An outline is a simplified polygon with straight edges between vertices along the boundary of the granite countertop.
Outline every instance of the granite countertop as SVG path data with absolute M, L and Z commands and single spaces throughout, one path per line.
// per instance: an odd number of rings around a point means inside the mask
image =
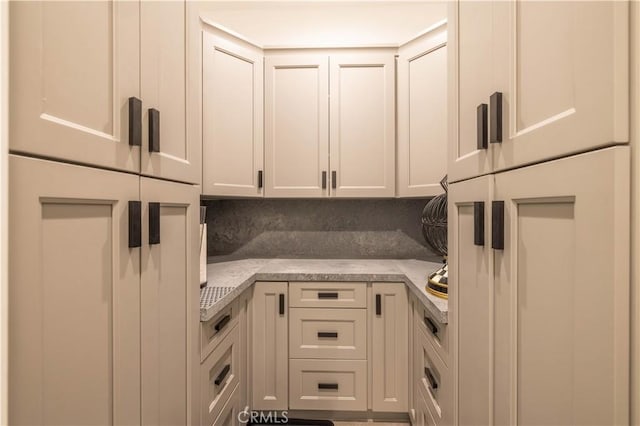
M 404 282 L 412 293 L 423 303 L 436 320 L 442 323 L 448 323 L 448 304 L 447 300 L 436 297 L 425 291 L 425 286 L 428 274 L 441 267 L 440 263 L 415 260 L 392 260 L 300 259 L 248 259 L 208 264 L 208 282 L 206 287 L 201 290 L 200 311 L 201 322 L 209 320 L 227 306 L 239 295 L 256 281 L 356 281 L 379 282 Z

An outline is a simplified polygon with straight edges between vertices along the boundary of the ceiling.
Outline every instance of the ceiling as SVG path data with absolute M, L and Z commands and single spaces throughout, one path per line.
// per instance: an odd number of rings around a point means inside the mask
M 201 14 L 209 20 L 229 29 L 257 44 L 266 47 L 276 47 L 280 46 L 329 47 L 372 45 L 396 45 L 401 44 L 413 38 L 435 23 L 445 19 L 447 11 L 446 1 L 300 1 L 265 1 L 212 1 L 202 3 Z

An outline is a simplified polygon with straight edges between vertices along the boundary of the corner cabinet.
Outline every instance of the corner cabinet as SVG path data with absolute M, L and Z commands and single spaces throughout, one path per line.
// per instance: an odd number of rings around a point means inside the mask
M 252 317 L 252 337 L 251 344 L 253 356 L 252 361 L 252 388 L 252 409 L 261 410 L 286 410 L 289 404 L 288 393 L 289 382 L 288 377 L 289 368 L 288 357 L 288 282 L 256 282 L 251 305 Z
M 614 147 L 450 185 L 449 208 L 452 225 L 449 236 L 460 243 L 453 253 L 450 271 L 454 337 L 455 423 L 536 424 L 626 424 L 629 420 L 629 148 Z M 488 311 L 476 308 L 483 305 L 488 306 Z

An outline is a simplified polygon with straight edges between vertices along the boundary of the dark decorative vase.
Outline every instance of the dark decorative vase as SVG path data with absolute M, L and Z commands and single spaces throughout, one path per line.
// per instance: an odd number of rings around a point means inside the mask
M 429 247 L 438 254 L 444 257 L 444 264 L 441 268 L 429 275 L 426 290 L 436 296 L 447 299 L 448 295 L 448 264 L 446 263 L 447 249 L 447 191 L 448 189 L 447 176 L 445 176 L 440 183 L 446 193 L 437 196 L 430 200 L 425 206 L 422 213 L 422 234 Z

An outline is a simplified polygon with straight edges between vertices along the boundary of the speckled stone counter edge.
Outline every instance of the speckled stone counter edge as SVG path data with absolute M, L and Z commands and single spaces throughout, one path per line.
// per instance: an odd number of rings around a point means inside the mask
M 288 273 L 266 272 L 256 272 L 239 284 L 223 298 L 207 307 L 200 309 L 200 317 L 201 321 L 208 321 L 225 308 L 238 296 L 257 281 L 352 281 L 375 282 L 393 282 L 404 283 L 409 289 L 425 306 L 430 313 L 434 315 L 434 319 L 444 324 L 448 323 L 448 309 L 443 309 L 430 299 L 435 297 L 428 294 L 422 289 L 425 283 L 416 284 L 405 275 L 401 273 L 393 274 L 356 274 L 334 273 Z M 447 304 L 445 300 L 439 298 L 438 304 L 442 306 Z

